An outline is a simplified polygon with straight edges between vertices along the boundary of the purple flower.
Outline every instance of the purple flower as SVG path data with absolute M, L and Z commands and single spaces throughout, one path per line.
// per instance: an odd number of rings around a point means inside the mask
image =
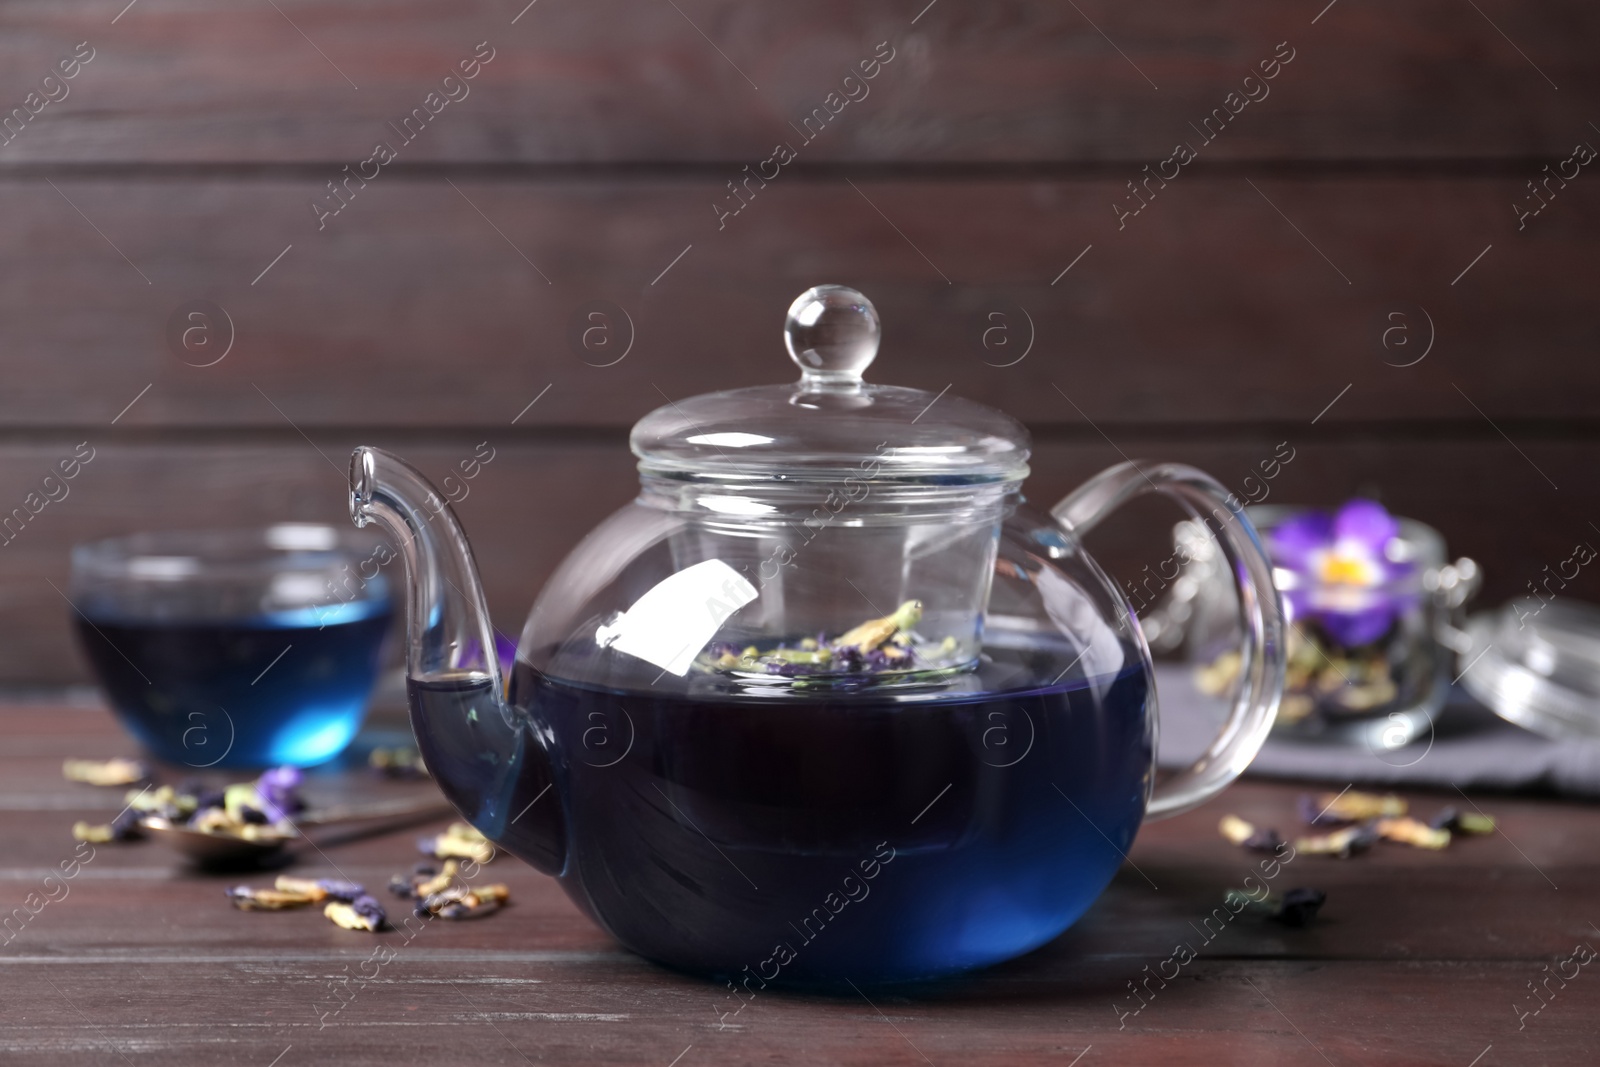
M 1388 550 L 1399 534 L 1399 523 L 1380 504 L 1358 498 L 1345 504 L 1335 515 L 1312 510 L 1296 514 L 1275 527 L 1269 535 L 1269 551 L 1277 568 L 1290 573 L 1288 579 L 1278 581 L 1293 619 L 1316 621 L 1333 640 L 1349 648 L 1380 639 L 1415 598 L 1415 592 L 1398 588 L 1414 571 L 1409 561 L 1391 559 Z
M 371 922 L 375 929 L 381 929 L 387 922 L 386 911 L 378 900 L 368 894 L 356 895 L 349 903 L 354 912 Z
M 256 793 L 260 802 L 258 806 L 269 822 L 276 823 L 303 810 L 304 804 L 297 793 L 303 777 L 299 768 L 285 766 L 266 770 L 256 782 Z
M 517 644 L 495 630 L 494 643 L 496 656 L 503 675 L 509 675 L 515 663 L 517 656 Z
M 354 902 L 367 895 L 364 887 L 358 884 L 338 879 L 318 879 L 317 884 L 330 899 L 349 903 Z

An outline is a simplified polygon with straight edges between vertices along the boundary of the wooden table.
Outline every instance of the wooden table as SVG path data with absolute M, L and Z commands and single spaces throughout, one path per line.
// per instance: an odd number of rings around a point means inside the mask
M 1586 966 L 1564 984 L 1549 976 L 1543 1002 L 1530 992 L 1582 943 L 1600 949 L 1600 815 L 1585 806 L 1548 800 L 1474 797 L 1501 821 L 1503 833 L 1455 842 L 1440 855 L 1387 844 L 1350 861 L 1298 855 L 1274 885 L 1322 887 L 1329 897 L 1318 924 L 1302 931 L 1240 915 L 1206 942 L 1202 922 L 1259 862 L 1217 837 L 1216 822 L 1227 811 L 1290 831 L 1297 786 L 1249 781 L 1196 813 L 1147 827 L 1111 887 L 1075 929 L 1029 957 L 938 987 L 837 998 L 765 992 L 734 1017 L 724 989 L 650 964 L 617 947 L 570 904 L 555 882 L 506 857 L 489 869 L 512 888 L 512 906 L 480 922 L 433 923 L 413 936 L 343 932 L 312 911 L 248 914 L 230 908 L 221 889 L 242 879 L 190 874 L 156 844 L 101 845 L 68 883 L 44 879 L 75 853 L 69 830 L 75 819 L 106 820 L 121 804 L 120 793 L 62 781 L 61 758 L 129 754 L 130 744 L 100 708 L 15 704 L 2 707 L 0 909 L 15 931 L 0 950 L 0 1050 L 7 1064 L 131 1063 L 298 1067 L 303 1064 L 448 1064 L 595 1063 L 693 1067 L 709 1064 L 1129 1064 L 1593 1064 L 1600 1055 L 1600 966 Z M 303 874 L 344 874 L 377 890 L 416 860 L 410 832 L 346 845 L 295 868 Z M 323 792 L 424 796 L 432 785 L 376 782 L 361 771 L 320 775 L 313 785 Z M 1181 942 L 1198 951 L 1135 1015 L 1129 985 L 1160 971 Z M 1413 803 L 1426 815 L 1452 798 L 1416 794 Z M 30 916 L 24 906 L 31 893 L 56 897 Z M 387 963 L 368 963 L 381 945 L 393 951 Z

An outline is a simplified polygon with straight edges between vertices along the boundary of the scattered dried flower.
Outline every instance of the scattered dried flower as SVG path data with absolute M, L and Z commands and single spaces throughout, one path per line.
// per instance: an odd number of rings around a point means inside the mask
M 464 822 L 454 822 L 444 833 L 418 839 L 418 848 L 424 854 L 439 859 L 457 858 L 472 860 L 479 863 L 487 863 L 493 859 L 495 852 L 494 846 L 476 829 Z
M 1491 833 L 1497 828 L 1494 817 L 1475 812 L 1462 812 L 1452 806 L 1445 808 L 1429 822 L 1429 826 L 1435 829 L 1465 834 L 1484 834 Z
M 62 773 L 66 780 L 99 786 L 125 786 L 147 781 L 150 777 L 149 767 L 139 760 L 124 758 L 114 758 L 103 761 L 80 759 L 68 759 L 63 762 Z
M 836 648 L 854 648 L 864 654 L 876 649 L 896 633 L 910 631 L 920 622 L 922 615 L 922 603 L 917 600 L 910 600 L 903 603 L 890 615 L 863 623 L 841 635 L 834 644 Z
M 327 902 L 329 906 L 349 907 L 371 918 L 372 908 L 376 906 L 376 921 L 380 926 L 383 920 L 382 910 L 360 885 L 337 879 L 313 879 L 279 875 L 270 889 L 236 885 L 226 890 L 229 900 L 240 910 L 282 910 Z M 371 902 L 371 906 L 360 905 L 363 900 Z M 358 926 L 353 928 L 368 929 L 376 927 Z
M 247 840 L 260 842 L 288 840 L 296 836 L 292 827 L 237 821 L 223 808 L 211 808 L 196 814 L 188 824 L 189 828 L 206 833 L 233 835 Z
M 1301 817 L 1309 826 L 1327 826 L 1348 824 L 1376 818 L 1404 816 L 1407 811 L 1406 801 L 1393 794 L 1380 795 L 1347 790 L 1343 793 L 1301 794 L 1298 804 Z
M 118 813 L 110 825 L 112 834 L 112 841 L 129 841 L 143 839 L 144 835 L 142 823 L 142 814 L 133 808 L 129 807 Z
M 1226 893 L 1225 902 L 1232 911 L 1237 904 L 1238 909 L 1294 927 L 1304 927 L 1310 925 L 1326 898 L 1324 891 L 1307 888 L 1291 888 L 1281 895 L 1273 894 L 1259 899 L 1241 890 L 1231 889 Z
M 277 890 L 306 895 L 311 902 L 321 902 L 325 900 L 334 900 L 348 903 L 365 894 L 365 888 L 358 884 L 337 879 L 307 879 L 284 875 L 277 878 L 275 884 Z
M 1293 843 L 1296 851 L 1316 855 L 1329 855 L 1346 858 L 1370 848 L 1379 838 L 1376 828 L 1369 823 L 1344 828 L 1325 835 L 1315 835 L 1298 839 Z
M 285 887 L 280 884 L 272 888 L 254 888 L 240 885 L 228 888 L 226 894 L 235 907 L 241 910 L 281 910 L 299 907 L 318 902 L 322 898 L 313 891 Z M 301 882 L 304 880 L 287 880 L 293 882 Z
M 125 842 L 141 840 L 144 836 L 141 820 L 141 813 L 131 808 L 124 808 L 109 824 L 99 825 L 91 824 L 81 820 L 75 823 L 72 829 L 73 839 L 93 843 Z
M 830 641 L 825 633 L 802 639 L 792 646 L 784 643 L 764 649 L 752 644 L 743 648 L 727 642 L 715 642 L 705 648 L 694 662 L 697 669 L 708 672 L 737 671 L 766 674 L 795 679 L 796 686 L 827 684 L 830 678 L 869 675 L 919 666 L 924 669 L 941 669 L 955 665 L 960 653 L 960 643 L 952 636 L 937 644 L 915 640 L 911 631 L 922 618 L 922 602 L 909 599 L 890 615 L 864 622 Z
M 454 886 L 428 896 L 417 905 L 416 914 L 420 917 L 432 916 L 452 920 L 482 917 L 499 909 L 509 899 L 509 888 L 502 883 L 479 887 Z
M 1261 829 L 1235 815 L 1224 815 L 1219 824 L 1219 830 L 1224 838 L 1232 843 L 1253 851 L 1274 852 L 1285 842 L 1275 829 Z
M 435 875 L 413 884 L 413 896 L 417 898 L 425 898 L 446 889 L 456 877 L 459 868 L 456 860 L 452 859 L 445 862 L 442 869 Z
M 129 809 L 141 816 L 148 815 L 157 816 L 176 822 L 180 822 L 190 817 L 198 808 L 198 802 L 194 796 L 186 794 L 181 790 L 170 785 L 164 785 L 154 789 L 129 790 L 125 796 L 125 801 Z
M 1255 827 L 1238 816 L 1229 814 L 1223 816 L 1219 823 L 1219 833 L 1232 844 L 1240 845 L 1255 832 Z
M 386 924 L 386 914 L 381 904 L 370 895 L 362 894 L 349 902 L 335 901 L 327 904 L 323 913 L 337 925 L 346 929 L 376 932 Z
M 1375 826 L 1378 833 L 1383 839 L 1409 844 L 1415 847 L 1433 850 L 1443 849 L 1450 843 L 1451 835 L 1449 830 L 1433 828 L 1411 817 L 1377 819 Z
M 266 770 L 253 785 L 257 801 L 253 806 L 262 812 L 268 822 L 280 822 L 304 810 L 305 804 L 298 792 L 303 780 L 303 773 L 297 767 L 286 766 Z
M 328 897 L 332 899 L 347 902 L 352 902 L 358 898 L 367 895 L 364 887 L 359 884 L 339 879 L 318 879 L 317 884 Z

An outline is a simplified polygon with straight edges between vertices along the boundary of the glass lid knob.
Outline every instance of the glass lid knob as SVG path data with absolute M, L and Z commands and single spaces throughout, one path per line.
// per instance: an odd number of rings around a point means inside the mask
M 880 319 L 871 301 L 854 289 L 837 285 L 822 285 L 810 289 L 796 298 L 789 308 L 785 325 L 785 345 L 791 357 L 802 370 L 801 385 L 815 389 L 859 386 L 863 373 L 875 358 L 880 340 Z

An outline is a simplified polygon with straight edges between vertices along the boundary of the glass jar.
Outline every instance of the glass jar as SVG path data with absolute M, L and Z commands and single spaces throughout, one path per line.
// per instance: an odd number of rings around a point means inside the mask
M 1337 739 L 1390 749 L 1402 747 L 1424 731 L 1446 699 L 1455 653 L 1462 649 L 1461 616 L 1481 580 L 1475 562 L 1465 557 L 1449 564 L 1442 535 L 1419 521 L 1392 517 L 1371 501 L 1353 501 L 1335 514 L 1275 504 L 1246 509 L 1273 561 L 1273 581 L 1282 598 L 1288 626 L 1285 690 L 1273 728 L 1274 736 Z M 1167 597 L 1146 623 L 1153 645 L 1167 651 L 1182 646 L 1195 666 L 1195 685 L 1205 693 L 1220 697 L 1236 688 L 1239 664 L 1236 598 L 1212 537 L 1192 520 L 1177 524 L 1173 533 L 1178 574 Z

